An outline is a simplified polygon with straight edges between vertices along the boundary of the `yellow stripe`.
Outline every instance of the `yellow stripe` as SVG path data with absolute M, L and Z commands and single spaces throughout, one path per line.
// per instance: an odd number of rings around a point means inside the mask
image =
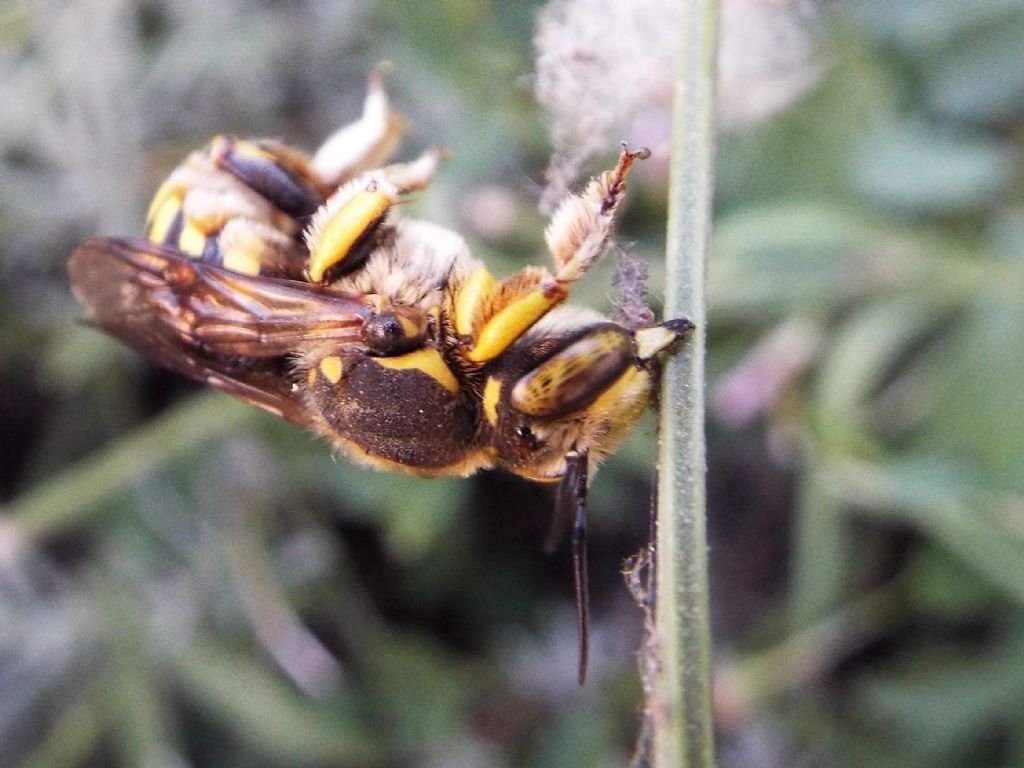
M 495 279 L 485 267 L 481 266 L 474 271 L 462 286 L 456 298 L 454 309 L 454 326 L 457 333 L 464 336 L 471 334 L 472 330 L 472 322 L 478 308 L 486 298 L 495 284 Z
M 399 370 L 416 369 L 426 374 L 452 393 L 458 393 L 459 389 L 458 382 L 438 350 L 430 348 L 414 351 L 400 356 L 372 358 L 377 364 L 388 369 Z
M 609 420 L 611 428 L 608 438 L 610 446 L 627 430 L 634 424 L 650 401 L 651 375 L 648 371 L 631 366 L 585 410 L 589 414 L 606 416 Z
M 155 204 L 160 200 L 159 205 L 155 207 L 151 206 L 150 212 L 147 217 L 147 236 L 150 241 L 156 243 L 164 243 L 175 218 L 181 209 L 181 194 L 173 194 L 161 195 L 158 191 L 158 197 L 153 199 Z
M 497 426 L 497 404 L 499 399 L 501 387 L 501 381 L 493 377 L 489 377 L 484 388 L 483 399 L 483 406 L 486 417 L 489 423 L 493 426 Z
M 342 261 L 355 243 L 367 230 L 370 225 L 386 213 L 392 202 L 390 195 L 375 191 L 364 191 L 358 193 L 342 207 L 325 225 L 320 233 L 315 249 L 311 256 L 308 273 L 312 282 L 321 282 L 324 274 L 329 268 Z
M 243 274 L 253 276 L 258 276 L 260 272 L 261 264 L 260 254 L 249 248 L 239 247 L 236 245 L 223 253 L 223 267 L 229 270 Z
M 333 384 L 337 384 L 340 380 L 342 375 L 342 362 L 340 358 L 332 355 L 322 358 L 319 364 L 319 368 L 324 377 Z
M 197 227 L 190 220 L 186 220 L 183 228 L 178 240 L 178 248 L 185 253 L 196 256 L 201 256 L 204 251 L 206 238 L 206 234 Z
M 560 294 L 546 295 L 544 290 L 538 288 L 520 297 L 501 310 L 484 325 L 473 349 L 466 355 L 470 361 L 479 363 L 488 361 L 498 356 L 522 334 L 562 299 Z
M 629 337 L 622 329 L 599 328 L 590 331 L 536 367 L 517 381 L 509 396 L 510 405 L 517 410 L 532 416 L 544 416 L 563 415 L 573 402 L 594 398 L 615 381 L 630 360 L 632 343 Z M 616 379 L 608 380 L 608 375 L 616 375 Z
M 264 149 L 254 142 L 246 140 L 234 140 L 228 139 L 234 152 L 265 160 L 274 164 L 278 164 L 278 158 L 272 153 Z M 224 139 L 227 137 L 217 137 L 217 139 Z
M 151 223 L 154 219 L 158 210 L 162 207 L 168 198 L 173 194 L 180 198 L 180 191 L 176 190 L 168 178 L 161 184 L 154 196 L 147 211 L 146 220 L 147 225 Z

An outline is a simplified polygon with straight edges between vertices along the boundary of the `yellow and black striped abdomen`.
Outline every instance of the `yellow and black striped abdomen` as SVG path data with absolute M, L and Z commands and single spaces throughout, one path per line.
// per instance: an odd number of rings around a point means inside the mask
M 298 236 L 304 222 L 323 201 L 323 192 L 311 181 L 311 173 L 302 166 L 303 158 L 296 151 L 275 153 L 270 145 L 222 137 L 215 138 L 205 150 L 193 154 L 161 185 L 150 206 L 146 222 L 146 236 L 151 242 L 171 247 L 192 257 L 248 275 L 300 277 L 304 254 Z

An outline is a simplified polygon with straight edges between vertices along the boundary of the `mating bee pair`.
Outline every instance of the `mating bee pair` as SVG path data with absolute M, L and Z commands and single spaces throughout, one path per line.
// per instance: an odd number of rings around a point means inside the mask
M 336 132 L 313 156 L 279 142 L 219 137 L 184 161 L 160 187 L 148 211 L 145 240 L 94 238 L 73 252 L 69 264 L 74 291 L 95 324 L 151 359 L 316 432 L 360 462 L 426 476 L 466 474 L 497 465 L 529 479 L 560 482 L 559 511 L 575 519 L 574 556 L 582 642 L 580 678 L 585 674 L 586 604 L 583 516 L 588 469 L 614 449 L 649 403 L 660 358 L 692 326 L 683 319 L 637 329 L 624 327 L 593 311 L 563 305 L 571 284 L 585 274 L 606 249 L 631 164 L 646 153 L 623 150 L 617 165 L 557 209 L 545 233 L 555 270 L 530 267 L 499 281 L 471 254 L 460 236 L 427 222 L 389 219 L 389 211 L 407 193 L 427 186 L 440 156 L 432 149 L 413 162 L 383 165 L 397 145 L 405 122 L 391 111 L 378 73 L 371 77 L 362 118 Z

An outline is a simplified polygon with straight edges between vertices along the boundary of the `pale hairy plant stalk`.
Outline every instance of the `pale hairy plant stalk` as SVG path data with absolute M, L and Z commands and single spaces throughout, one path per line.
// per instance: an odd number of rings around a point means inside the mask
M 692 337 L 665 367 L 661 398 L 656 560 L 655 646 L 658 657 L 651 699 L 647 704 L 648 725 L 652 730 L 651 761 L 654 768 L 705 768 L 714 765 L 705 495 L 706 466 L 704 424 L 705 269 L 710 229 L 715 143 L 714 100 L 717 20 L 717 0 L 682 0 L 681 39 L 675 86 L 666 266 L 666 317 L 689 317 L 697 327 Z

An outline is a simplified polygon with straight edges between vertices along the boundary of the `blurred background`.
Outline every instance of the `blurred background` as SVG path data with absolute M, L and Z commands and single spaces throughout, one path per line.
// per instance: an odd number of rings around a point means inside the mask
M 402 213 L 457 228 L 498 275 L 546 259 L 539 208 L 613 161 L 620 138 L 655 149 L 634 177 L 616 248 L 573 299 L 605 310 L 616 302 L 611 274 L 624 253 L 649 264 L 655 305 L 664 235 L 672 4 L 614 2 L 351 1 L 55 0 L 0 3 L 0 680 L 0 765 L 45 768 L 100 766 L 625 766 L 641 728 L 637 661 L 642 619 L 619 569 L 647 540 L 655 433 L 649 417 L 593 481 L 590 511 L 593 644 L 589 685 L 578 689 L 570 556 L 542 554 L 551 490 L 495 472 L 464 480 L 418 480 L 356 468 L 298 429 L 159 369 L 82 324 L 64 271 L 67 254 L 90 235 L 139 233 L 149 197 L 172 166 L 216 132 L 281 137 L 308 149 L 359 112 L 368 71 L 390 60 L 389 91 L 413 124 L 401 157 L 438 143 L 453 150 L 433 185 Z M 718 187 L 709 290 L 709 512 L 719 757 L 722 766 L 1024 766 L 1024 6 L 1020 0 L 810 3 L 804 0 L 723 0 Z

